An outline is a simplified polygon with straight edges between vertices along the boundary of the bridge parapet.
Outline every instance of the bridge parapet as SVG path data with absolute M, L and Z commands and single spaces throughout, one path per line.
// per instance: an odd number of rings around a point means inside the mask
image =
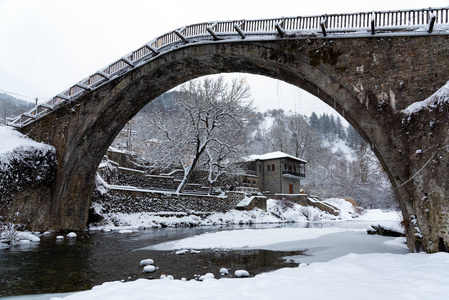
M 438 25 L 449 24 L 449 7 L 435 8 L 393 11 L 381 11 L 301 17 L 287 17 L 271 19 L 222 21 L 200 23 L 183 27 L 158 37 L 134 51 L 131 52 L 104 68 L 87 77 L 45 103 L 39 104 L 30 111 L 15 118 L 7 118 L 7 124 L 11 126 L 21 128 L 50 113 L 65 103 L 75 100 L 84 94 L 99 87 L 113 79 L 122 75 L 136 67 L 151 61 L 158 56 L 180 46 L 191 43 L 204 42 L 214 42 L 222 40 L 264 39 L 288 37 L 302 37 L 341 38 L 355 35 L 360 36 L 379 34 L 449 34 L 449 27 Z

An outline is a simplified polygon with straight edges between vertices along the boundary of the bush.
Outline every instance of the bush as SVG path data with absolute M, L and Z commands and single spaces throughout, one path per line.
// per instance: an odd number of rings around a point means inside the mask
M 321 221 L 322 219 L 322 213 L 318 213 L 314 208 L 307 206 L 303 206 L 302 208 L 301 206 L 300 212 L 306 217 L 308 221 L 316 222 L 317 221 Z
M 18 148 L 13 151 L 0 156 L 0 209 L 8 205 L 14 198 L 14 193 L 25 188 L 37 188 L 42 186 L 49 187 L 53 184 L 55 177 L 57 165 L 56 154 L 54 148 L 43 148 L 45 149 L 26 147 Z
M 283 198 L 282 200 L 278 200 L 278 204 L 280 208 L 280 209 L 284 211 L 288 209 L 292 209 L 294 207 L 294 203 L 288 200 Z
M 11 244 L 18 241 L 18 234 L 16 230 L 14 225 L 11 223 L 1 223 L 0 226 L 0 242 L 4 243 Z

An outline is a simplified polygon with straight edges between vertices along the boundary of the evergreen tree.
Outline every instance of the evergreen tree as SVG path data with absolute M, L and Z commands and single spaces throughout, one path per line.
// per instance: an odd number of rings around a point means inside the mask
M 332 115 L 330 115 L 329 118 L 329 126 L 328 137 L 329 141 L 335 141 L 338 136 L 337 129 L 337 127 L 334 116 Z
M 320 117 L 320 134 L 324 137 L 328 139 L 330 135 L 331 130 L 332 130 L 329 116 L 325 113 L 323 113 Z
M 346 138 L 346 134 L 345 129 L 341 122 L 340 117 L 337 117 L 336 120 L 337 120 L 336 123 L 337 135 L 339 139 L 345 140 Z
M 365 142 L 361 136 L 359 134 L 354 127 L 350 126 L 349 126 L 347 130 L 347 141 L 350 146 L 354 149 L 356 149 L 365 143 Z
M 309 119 L 309 123 L 311 127 L 315 130 L 316 130 L 320 127 L 319 123 L 319 119 L 315 112 L 312 112 L 312 113 Z

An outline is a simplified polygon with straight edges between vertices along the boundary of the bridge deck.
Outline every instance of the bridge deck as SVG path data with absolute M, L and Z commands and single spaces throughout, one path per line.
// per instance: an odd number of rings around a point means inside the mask
M 48 101 L 38 105 L 28 112 L 14 118 L 8 118 L 7 124 L 14 127 L 22 127 L 46 115 L 67 101 L 73 101 L 83 94 L 94 89 L 140 65 L 150 62 L 161 54 L 190 43 L 208 42 L 208 43 L 233 40 L 251 40 L 289 38 L 309 38 L 313 37 L 330 38 L 358 37 L 376 35 L 449 34 L 449 7 L 411 10 L 389 11 L 381 11 L 301 17 L 292 17 L 271 19 L 223 21 L 201 23 L 183 27 L 158 37 L 77 83 Z

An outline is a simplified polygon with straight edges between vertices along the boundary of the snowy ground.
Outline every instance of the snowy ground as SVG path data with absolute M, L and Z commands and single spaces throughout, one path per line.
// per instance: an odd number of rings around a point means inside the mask
M 201 282 L 193 280 L 187 281 L 165 279 L 161 280 L 148 280 L 140 279 L 136 281 L 124 283 L 120 282 L 108 282 L 89 291 L 81 292 L 65 297 L 64 300 L 117 299 L 179 299 L 255 299 L 259 300 L 268 299 L 342 299 L 346 300 L 355 299 L 375 300 L 384 299 L 446 299 L 449 292 L 449 254 L 445 253 L 430 254 L 409 254 L 405 255 L 391 254 L 350 254 L 328 262 L 323 263 L 319 262 L 308 265 L 303 264 L 296 268 L 287 268 L 249 278 L 207 279 Z
M 46 148 L 50 148 L 52 147 L 42 143 L 39 143 L 25 136 L 14 129 L 10 127 L 0 126 L 0 141 L 2 141 L 0 144 L 0 158 L 10 152 L 19 147 L 26 148 L 30 147 L 35 148 L 40 148 L 44 149 Z

